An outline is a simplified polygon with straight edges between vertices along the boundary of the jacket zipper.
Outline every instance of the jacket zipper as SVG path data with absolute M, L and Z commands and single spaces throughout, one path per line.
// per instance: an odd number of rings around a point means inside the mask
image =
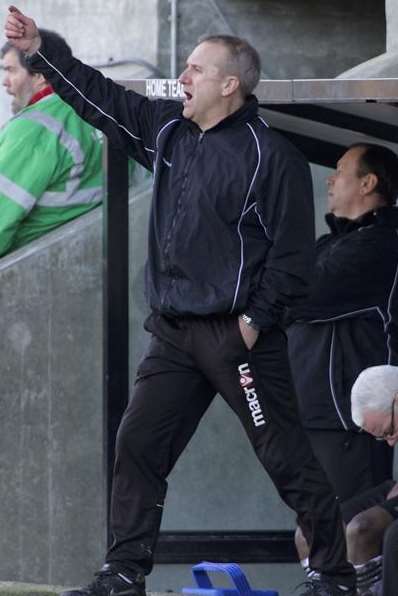
M 172 234 L 176 226 L 176 223 L 181 210 L 182 204 L 182 199 L 185 193 L 187 183 L 188 179 L 188 173 L 195 155 L 197 147 L 201 143 L 205 133 L 202 131 L 199 135 L 196 145 L 189 158 L 186 163 L 183 174 L 183 183 L 181 189 L 180 194 L 174 216 L 168 231 L 166 238 L 166 242 L 165 247 L 163 252 L 163 256 L 165 264 L 167 264 L 168 256 L 171 244 Z M 164 306 L 167 294 L 176 280 L 171 276 L 170 282 L 161 300 L 161 305 Z

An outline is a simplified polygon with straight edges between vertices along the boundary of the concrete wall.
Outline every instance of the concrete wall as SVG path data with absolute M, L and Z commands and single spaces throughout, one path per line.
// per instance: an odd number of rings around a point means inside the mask
M 386 0 L 385 13 L 386 11 L 386 52 L 385 52 L 362 63 L 346 70 L 339 75 L 339 78 L 361 79 L 382 78 L 398 78 L 398 3 L 394 0 Z
M 0 335 L 3 339 L 3 350 L 0 365 L 1 390 L 0 395 L 1 428 L 0 439 L 0 528 L 0 579 L 71 585 L 88 581 L 94 570 L 102 564 L 105 550 L 106 513 L 106 494 L 103 443 L 102 350 L 102 213 L 100 208 L 0 260 Z M 135 271 L 131 280 L 137 299 L 132 312 L 131 337 L 135 338 L 142 333 L 142 321 L 138 314 L 142 298 L 142 279 L 135 283 Z M 136 263 L 142 263 L 145 254 L 144 229 L 131 230 L 134 241 L 132 247 Z M 135 195 L 132 204 L 148 206 L 151 188 Z M 132 375 L 138 358 L 132 358 Z M 134 217 L 131 226 L 142 224 Z
M 398 53 L 398 4 L 396 0 L 386 0 L 386 17 L 387 35 L 387 39 L 386 46 L 387 52 L 393 52 Z
M 101 378 L 102 299 L 101 288 L 101 235 L 96 212 L 1 260 L 0 265 L 0 307 L 2 314 L 0 321 L 0 334 L 2 341 L 0 409 L 1 413 L 0 456 L 1 481 L 0 486 L 0 577 L 4 579 L 52 583 L 79 582 L 84 577 L 88 577 L 94 563 L 99 564 L 105 540 L 105 488 L 103 480 Z
M 259 1 L 235 0 L 179 0 L 178 48 L 180 68 L 200 35 L 219 32 L 236 34 L 248 38 L 261 54 L 264 68 L 263 78 L 332 78 L 341 72 L 378 54 L 385 50 L 385 17 L 383 0 L 335 0 L 331 2 L 320 2 L 316 0 L 297 2 L 290 0 L 263 0 Z M 161 27 L 159 47 L 161 67 L 166 68 L 168 57 L 168 30 Z M 168 13 L 167 2 L 160 2 L 159 8 L 161 21 L 166 26 Z

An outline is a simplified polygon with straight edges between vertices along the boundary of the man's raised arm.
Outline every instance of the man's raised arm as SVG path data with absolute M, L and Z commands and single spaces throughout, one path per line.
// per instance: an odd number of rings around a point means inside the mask
M 156 141 L 159 130 L 170 120 L 181 117 L 181 103 L 174 101 L 150 101 L 144 96 L 126 89 L 109 78 L 104 77 L 101 72 L 75 58 L 66 44 L 49 39 L 44 30 L 38 29 L 34 21 L 22 13 L 15 7 L 11 5 L 5 26 L 5 35 L 12 44 L 27 55 L 27 60 L 35 72 L 40 72 L 52 86 L 57 94 L 76 111 L 78 115 L 96 128 L 103 131 L 110 141 L 151 171 L 156 153 Z

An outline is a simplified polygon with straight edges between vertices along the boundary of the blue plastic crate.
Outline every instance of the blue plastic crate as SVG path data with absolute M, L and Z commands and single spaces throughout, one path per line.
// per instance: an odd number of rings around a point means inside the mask
M 272 590 L 252 590 L 246 576 L 238 565 L 234 563 L 229 563 L 225 564 L 208 562 L 203 562 L 192 567 L 192 571 L 197 587 L 182 589 L 183 594 L 207 596 L 279 596 L 279 592 Z M 226 574 L 232 581 L 236 588 L 215 588 L 212 583 L 207 572 L 220 572 Z

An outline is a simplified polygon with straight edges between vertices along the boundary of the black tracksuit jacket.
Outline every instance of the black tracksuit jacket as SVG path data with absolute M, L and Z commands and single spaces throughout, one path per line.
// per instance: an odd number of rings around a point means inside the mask
M 356 427 L 351 418 L 350 395 L 352 386 L 359 373 L 366 367 L 384 364 L 398 365 L 398 208 L 386 207 L 367 213 L 355 220 L 336 217 L 330 214 L 325 218 L 332 232 L 318 239 L 315 274 L 311 291 L 307 300 L 289 313 L 290 320 L 296 321 L 288 328 L 289 352 L 294 380 L 297 390 L 303 423 L 308 428 L 349 430 Z
M 285 306 L 293 304 L 307 294 L 314 258 L 312 186 L 308 165 L 300 153 L 279 134 L 269 129 L 258 113 L 258 101 L 252 95 L 241 109 L 204 133 L 192 122 L 182 117 L 182 102 L 163 100 L 152 101 L 117 84 L 73 58 L 63 43 L 50 43 L 44 33 L 42 48 L 30 60 L 32 67 L 43 73 L 59 95 L 72 105 L 79 115 L 106 134 L 109 140 L 154 173 L 154 188 L 150 224 L 146 283 L 148 300 L 152 309 L 168 316 L 201 316 L 245 312 L 259 328 L 266 329 L 280 322 Z

